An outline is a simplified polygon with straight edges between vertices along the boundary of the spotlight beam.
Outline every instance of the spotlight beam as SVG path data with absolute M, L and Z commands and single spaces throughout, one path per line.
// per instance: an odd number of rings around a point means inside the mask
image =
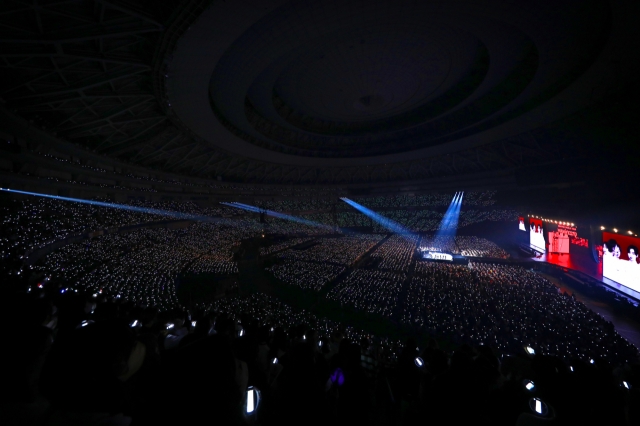
M 27 195 L 58 200 L 92 205 L 100 207 L 111 208 L 143 213 L 152 214 L 187 220 L 225 224 L 233 226 L 238 226 L 237 222 L 226 219 L 200 215 L 150 208 L 139 207 L 122 204 L 104 202 L 98 201 L 59 196 L 16 190 L 5 188 L 0 188 L 0 191 L 5 192 Z
M 381 225 L 392 232 L 400 234 L 413 234 L 412 232 L 398 223 L 375 212 L 370 209 L 347 198 L 342 197 L 341 200 L 350 205 Z
M 237 208 L 245 210 L 252 212 L 259 213 L 264 212 L 266 215 L 280 219 L 287 220 L 311 226 L 315 227 L 322 228 L 332 231 L 333 229 L 331 226 L 317 222 L 286 214 L 270 210 L 263 209 L 253 206 L 241 203 L 233 202 L 230 203 L 226 202 L 221 202 L 221 204 L 228 206 Z
M 447 210 L 444 215 L 439 228 L 436 234 L 438 236 L 447 236 L 454 237 L 457 231 L 457 229 L 463 196 L 463 192 L 457 192 Z
M 460 194 L 456 192 L 456 195 L 453 200 L 444 216 L 442 221 L 441 228 L 445 230 L 450 229 L 453 223 L 457 223 L 457 216 L 456 214 L 459 210 Z

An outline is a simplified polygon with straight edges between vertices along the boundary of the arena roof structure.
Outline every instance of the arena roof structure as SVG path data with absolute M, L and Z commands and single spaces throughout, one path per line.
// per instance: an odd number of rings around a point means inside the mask
M 4 114 L 24 118 L 62 141 L 68 141 L 112 160 L 179 175 L 247 184 L 372 186 L 460 178 L 514 185 L 523 182 L 558 185 L 602 181 L 605 168 L 612 168 L 622 175 L 637 168 L 637 104 L 640 51 L 639 3 L 629 0 L 562 0 L 527 3 L 513 1 L 330 0 L 319 2 L 304 0 L 236 0 L 232 2 L 204 0 L 85 0 L 31 1 L 7 0 L 0 3 L 0 93 Z

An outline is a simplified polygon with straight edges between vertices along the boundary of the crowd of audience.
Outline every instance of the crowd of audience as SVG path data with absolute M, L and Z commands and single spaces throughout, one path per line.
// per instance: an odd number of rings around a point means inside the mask
M 438 235 L 428 234 L 422 236 L 420 243 L 419 251 L 427 251 L 444 252 L 454 254 L 459 254 L 459 250 L 453 237 L 445 235 Z
M 385 236 L 378 234 L 357 234 L 355 235 L 346 235 L 341 237 L 327 238 L 320 238 L 316 240 L 317 244 L 305 250 L 299 250 L 291 249 L 278 254 L 278 258 L 305 261 L 324 262 L 347 266 L 352 264 L 361 256 L 377 244 Z
M 23 175 L 30 176 L 42 180 L 46 180 L 58 183 L 62 183 L 70 185 L 75 185 L 90 186 L 107 189 L 128 191 L 145 192 L 158 192 L 155 188 L 140 186 L 129 186 L 113 183 L 95 182 L 87 180 L 69 179 L 65 179 L 54 176 L 42 176 L 34 175 L 28 172 L 24 172 Z
M 67 245 L 49 254 L 29 269 L 45 280 L 60 283 L 65 291 L 86 291 L 97 294 L 104 293 L 123 300 L 144 304 L 166 310 L 176 307 L 175 280 L 181 274 L 213 273 L 223 276 L 238 273 L 237 263 L 233 259 L 232 250 L 240 241 L 243 232 L 242 228 L 216 226 L 211 224 L 197 223 L 182 229 L 168 229 L 164 228 L 142 229 L 126 233 L 107 234 L 77 243 Z
M 343 227 L 347 228 L 352 227 L 365 227 L 372 226 L 373 220 L 360 212 L 340 211 L 342 212 L 337 212 L 336 217 L 337 224 L 339 227 Z
M 450 205 L 454 197 L 453 193 L 447 194 L 404 195 L 388 196 L 366 197 L 358 197 L 353 200 L 370 208 L 388 208 L 441 206 L 445 207 Z M 490 206 L 495 204 L 496 191 L 483 191 L 481 192 L 475 191 L 465 193 L 463 199 L 463 205 L 470 206 Z
M 484 238 L 473 236 L 455 236 L 455 242 L 459 249 L 461 255 L 471 257 L 485 257 L 506 259 L 510 257 L 508 253 L 494 243 Z
M 567 424 L 589 423 L 631 425 L 638 420 L 637 364 L 609 364 L 618 360 L 605 351 L 601 358 L 589 353 L 561 357 L 525 339 L 509 348 L 490 343 L 493 336 L 476 331 L 487 339 L 473 345 L 460 344 L 453 350 L 442 350 L 434 339 L 422 346 L 410 338 L 401 342 L 378 337 L 290 307 L 271 297 L 257 294 L 246 298 L 225 298 L 211 304 L 160 312 L 155 307 L 98 294 L 62 293 L 50 283 L 28 295 L 5 299 L 2 313 L 7 320 L 21 318 L 4 337 L 11 338 L 16 348 L 9 353 L 11 368 L 2 383 L 5 396 L 0 404 L 0 414 L 4 424 L 63 424 L 67 425 L 199 423 L 280 425 L 299 424 L 301 416 L 312 414 L 315 422 L 340 425 L 357 424 L 436 424 L 467 423 L 513 425 L 522 417 L 541 418 L 528 403 L 534 397 L 544 401 L 552 416 Z M 620 347 L 619 337 L 606 337 L 614 331 L 605 324 L 598 324 L 569 296 L 560 304 L 549 303 L 556 295 L 533 282 L 523 285 L 547 301 L 535 307 L 577 310 L 569 321 L 556 317 L 554 324 L 566 326 L 582 320 L 585 330 L 567 330 L 563 336 L 570 342 L 590 338 L 610 349 Z M 450 323 L 460 322 L 466 303 L 454 291 L 439 303 L 461 308 Z M 381 288 L 361 294 L 363 298 L 375 297 L 384 308 L 390 300 Z M 356 291 L 368 286 L 367 282 L 389 282 L 384 276 L 360 278 Z M 260 389 L 260 403 L 248 414 L 248 395 L 257 396 L 251 389 Z M 439 280 L 458 268 L 450 267 L 433 273 Z M 503 304 L 514 304 L 510 314 L 523 307 L 507 296 Z M 441 332 L 446 336 L 463 335 L 465 330 L 448 332 L 446 325 Z M 496 276 L 506 280 L 509 271 L 500 271 Z M 382 315 L 396 308 L 374 310 Z M 504 318 L 493 311 L 488 319 Z M 535 355 L 526 353 L 526 345 L 534 349 Z M 474 270 L 495 266 L 473 265 Z M 638 355 L 628 348 L 631 358 Z
M 3 255 L 26 256 L 32 251 L 68 237 L 86 232 L 147 222 L 158 221 L 159 216 L 146 213 L 94 206 L 90 204 L 71 203 L 53 199 L 43 198 L 32 198 L 21 200 L 13 200 L 9 205 L 4 207 L 2 212 L 3 218 L 0 230 L 0 251 Z
M 7 326 L 5 338 L 12 343 L 0 407 L 2 424 L 92 425 L 183 424 L 201 423 L 278 425 L 314 421 L 327 424 L 462 424 L 512 425 L 524 417 L 545 417 L 528 405 L 533 397 L 544 400 L 560 423 L 637 424 L 640 415 L 638 350 L 616 332 L 612 324 L 536 273 L 521 267 L 472 262 L 468 267 L 415 260 L 416 247 L 484 257 L 505 258 L 506 252 L 483 238 L 393 235 L 363 234 L 327 237 L 298 236 L 319 231 L 309 226 L 270 218 L 270 230 L 292 237 L 265 250 L 262 255 L 281 250 L 269 272 L 287 284 L 318 292 L 332 282 L 327 299 L 400 325 L 419 339 L 391 340 L 289 307 L 273 297 L 260 294 L 188 306 L 176 296 L 175 282 L 181 274 L 211 273 L 224 276 L 238 273 L 233 251 L 245 238 L 255 238 L 266 227 L 256 218 L 228 208 L 203 209 L 194 204 L 131 202 L 137 205 L 195 214 L 233 217 L 239 226 L 195 222 L 179 229 L 143 228 L 124 233 L 109 233 L 56 249 L 33 265 L 24 262 L 17 272 L 39 278 L 21 294 L 6 294 L 0 312 Z M 2 255 L 17 258 L 68 236 L 92 230 L 158 221 L 158 215 L 33 199 L 7 211 L 3 223 Z M 356 263 L 368 252 L 376 268 L 361 267 Z M 292 247 L 313 238 L 319 243 L 301 251 Z M 444 343 L 456 345 L 454 351 L 440 348 Z
M 64 163 L 71 164 L 93 171 L 103 174 L 108 174 L 110 178 L 120 180 L 124 177 L 145 181 L 157 184 L 166 184 L 217 190 L 230 191 L 266 192 L 288 197 L 305 196 L 331 195 L 341 188 L 320 188 L 298 187 L 293 188 L 285 187 L 257 185 L 249 186 L 244 186 L 226 183 L 196 182 L 192 180 L 188 179 L 179 180 L 171 178 L 163 178 L 156 176 L 151 176 L 147 173 L 143 174 L 123 171 L 112 167 L 108 170 L 101 167 L 94 166 L 75 157 L 71 157 L 62 155 L 57 155 L 31 150 L 32 154 L 40 155 L 44 158 L 53 160 Z M 86 185 L 86 182 L 74 182 L 76 183 Z M 156 192 L 158 191 L 150 187 L 151 191 Z M 129 187 L 121 187 L 127 189 L 132 189 Z M 141 189 L 137 187 L 133 189 Z
M 304 237 L 299 238 L 295 238 L 287 239 L 283 241 L 263 247 L 260 247 L 259 252 L 261 256 L 266 256 L 279 251 L 310 241 L 312 239 Z
M 398 305 L 403 283 L 407 277 L 402 273 L 390 272 L 378 270 L 359 269 L 355 269 L 340 283 L 329 292 L 326 297 L 345 305 L 349 305 L 364 312 L 378 314 L 387 317 L 391 317 L 394 313 Z
M 358 424 L 387 425 L 472 423 L 484 425 L 512 425 L 528 419 L 553 419 L 566 424 L 594 423 L 631 426 L 638 419 L 638 396 L 635 385 L 640 375 L 636 364 L 612 365 L 600 357 L 593 362 L 528 353 L 523 349 L 513 352 L 501 352 L 487 345 L 461 345 L 452 350 L 443 350 L 435 339 L 423 340 L 424 347 L 411 338 L 402 341 L 386 339 L 289 307 L 273 297 L 257 294 L 242 298 L 226 298 L 207 304 L 161 312 L 155 308 L 100 295 L 60 292 L 49 284 L 36 293 L 5 298 L 0 313 L 5 320 L 21 318 L 4 336 L 12 339 L 16 349 L 8 353 L 10 368 L 3 379 L 0 415 L 4 424 L 65 425 L 148 425 L 167 424 L 286 425 L 300 424 L 301 418 L 312 415 L 314 423 L 343 425 Z M 536 405 L 528 406 L 533 398 L 538 398 L 550 412 L 538 415 Z
M 382 235 L 359 234 L 328 238 L 319 238 L 315 240 L 315 245 L 301 250 L 293 249 L 286 250 L 278 254 L 278 263 L 266 269 L 276 278 L 287 284 L 310 290 L 319 291 L 328 283 L 332 281 L 345 270 L 377 244 L 383 237 Z
M 448 194 L 405 195 L 366 197 L 352 197 L 353 201 L 373 209 L 397 209 L 421 207 L 446 207 L 450 205 L 454 196 L 453 192 Z M 340 211 L 348 211 L 349 207 L 345 203 L 336 200 L 335 196 L 328 198 L 315 197 L 317 198 L 289 199 L 262 201 L 259 207 L 272 210 L 289 212 L 320 211 L 327 211 L 335 208 Z M 470 192 L 464 195 L 463 205 L 477 207 L 488 207 L 495 204 L 496 191 L 485 191 L 481 192 Z
M 539 275 L 522 267 L 479 263 L 471 263 L 469 267 L 439 263 L 427 262 L 422 270 L 411 278 L 400 320 L 405 323 L 412 324 L 433 335 L 445 335 L 461 343 L 490 345 L 504 352 L 514 352 L 525 345 L 541 353 L 566 359 L 579 358 L 586 361 L 603 357 L 611 362 L 626 362 L 637 356 L 637 349 L 615 332 L 612 324 Z
M 413 259 L 419 237 L 412 235 L 393 235 L 371 253 L 370 257 L 378 262 L 376 266 L 378 269 L 407 272 Z
M 346 266 L 322 262 L 319 263 L 288 260 L 282 262 L 267 268 L 276 278 L 289 285 L 293 285 L 301 288 L 315 291 L 319 291 L 326 284 L 334 279 L 345 270 Z
M 71 236 L 106 229 L 176 218 L 158 214 L 69 202 L 45 198 L 13 200 L 2 209 L 4 217 L 1 225 L 0 252 L 3 256 L 28 256 L 35 250 Z M 124 204 L 136 207 L 191 214 L 206 217 L 217 217 L 234 218 L 237 227 L 245 228 L 247 234 L 265 232 L 278 234 L 319 235 L 327 234 L 327 228 L 269 217 L 266 224 L 259 222 L 258 214 L 249 214 L 242 210 L 224 206 L 209 208 L 204 208 L 189 202 L 151 202 L 132 200 Z M 414 231 L 432 231 L 438 229 L 442 218 L 442 212 L 424 211 L 392 211 L 386 212 L 389 218 Z M 337 224 L 342 227 L 357 226 L 370 226 L 373 222 L 361 213 L 349 212 L 340 212 L 336 214 Z M 333 224 L 333 219 L 331 213 L 312 213 L 303 218 L 323 224 Z M 464 211 L 460 219 L 461 224 L 469 224 L 485 220 L 494 220 L 486 216 L 490 212 L 482 212 L 467 221 Z M 389 231 L 373 221 L 374 232 L 385 233 Z M 505 219 L 499 215 L 493 219 Z
M 186 269 L 185 273 L 190 274 L 199 274 L 204 273 L 220 275 L 222 276 L 227 275 L 238 274 L 238 269 L 237 262 L 226 260 L 220 260 L 218 255 L 205 254 L 198 258 L 191 264 Z

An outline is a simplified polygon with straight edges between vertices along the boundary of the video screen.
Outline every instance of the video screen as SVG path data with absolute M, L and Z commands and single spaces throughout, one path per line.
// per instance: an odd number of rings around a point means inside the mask
M 638 262 L 638 249 L 640 246 L 640 238 L 633 237 L 607 232 L 603 232 L 602 262 L 603 264 L 603 276 L 609 279 L 617 282 L 635 291 L 640 292 L 640 265 Z
M 539 251 L 544 252 L 546 251 L 546 244 L 544 234 L 543 221 L 540 219 L 530 218 L 529 220 L 530 244 L 533 248 Z
M 549 244 L 548 248 L 549 253 L 568 254 L 570 253 L 570 246 L 573 241 L 571 240 L 577 237 L 577 229 L 564 223 L 565 222 L 559 223 L 552 221 L 548 221 L 545 225 L 547 232 L 548 240 Z
M 554 232 L 550 231 L 548 235 L 549 243 L 549 252 L 554 253 L 570 253 L 570 242 L 569 237 L 566 232 L 559 230 Z
M 519 219 L 519 230 L 524 231 L 526 231 L 525 222 L 524 217 L 520 216 Z

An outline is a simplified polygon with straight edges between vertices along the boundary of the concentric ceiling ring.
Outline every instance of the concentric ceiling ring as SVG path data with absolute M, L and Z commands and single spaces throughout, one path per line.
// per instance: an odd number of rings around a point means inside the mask
M 358 1 L 332 0 L 320 3 L 298 0 L 273 2 L 266 6 L 247 0 L 242 7 L 230 6 L 206 12 L 176 52 L 177 57 L 201 55 L 202 63 L 184 74 L 170 95 L 176 96 L 174 109 L 186 124 L 211 142 L 243 155 L 295 164 L 339 165 L 346 159 L 360 158 L 367 164 L 406 159 L 448 146 L 482 143 L 481 132 L 498 127 L 535 108 L 567 87 L 587 69 L 602 47 L 606 31 L 606 16 L 596 22 L 577 22 L 570 10 L 559 10 L 552 4 L 535 4 L 535 9 L 524 10 L 521 3 L 467 2 Z M 217 118 L 195 122 L 207 116 L 205 110 L 186 116 L 188 99 L 181 92 L 202 83 L 205 70 L 210 69 L 207 103 Z M 584 7 L 592 8 L 591 19 L 605 3 L 593 2 Z M 219 137 L 219 123 L 232 133 L 232 139 Z M 226 16 L 230 19 L 220 30 L 212 28 Z M 573 51 L 569 40 L 581 40 Z M 207 41 L 206 33 L 215 38 L 219 44 Z M 187 82 L 185 78 L 197 75 L 197 81 Z M 196 103 L 202 108 L 202 97 L 198 94 Z M 563 28 L 571 34 L 556 33 Z

